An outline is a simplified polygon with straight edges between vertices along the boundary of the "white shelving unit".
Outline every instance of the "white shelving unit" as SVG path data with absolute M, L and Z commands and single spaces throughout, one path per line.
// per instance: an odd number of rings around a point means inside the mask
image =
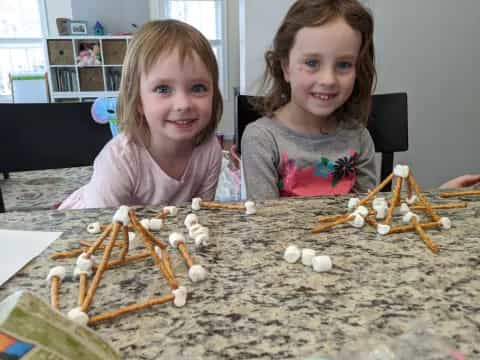
M 117 96 L 123 62 L 130 36 L 60 36 L 46 38 L 44 44 L 48 62 L 49 88 L 52 102 L 69 101 L 86 101 L 105 96 Z M 79 66 L 77 61 L 81 46 L 91 47 L 95 44 L 99 46 L 100 65 Z

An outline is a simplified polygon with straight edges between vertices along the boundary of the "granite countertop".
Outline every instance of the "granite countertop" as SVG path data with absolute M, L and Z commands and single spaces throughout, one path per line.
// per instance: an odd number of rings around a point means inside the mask
M 442 249 L 438 255 L 432 254 L 415 233 L 379 236 L 370 228 L 339 227 L 328 232 L 313 235 L 310 231 L 317 215 L 335 214 L 345 209 L 346 197 L 326 197 L 269 201 L 260 204 L 257 215 L 248 217 L 232 210 L 199 210 L 198 215 L 202 224 L 209 226 L 212 238 L 209 246 L 201 251 L 188 244 L 195 261 L 207 269 L 210 275 L 205 282 L 194 284 L 188 281 L 186 267 L 178 253 L 169 249 L 174 271 L 181 284 L 189 288 L 188 304 L 181 309 L 169 304 L 159 306 L 97 325 L 94 329 L 117 348 L 126 359 L 301 359 L 315 353 L 333 354 L 347 344 L 369 336 L 395 337 L 409 330 L 413 324 L 433 324 L 436 334 L 447 337 L 469 360 L 480 356 L 480 200 L 472 198 L 467 209 L 438 211 L 452 219 L 453 229 L 441 231 L 427 230 L 431 237 Z M 48 301 L 49 290 L 45 278 L 51 266 L 63 264 L 73 271 L 73 260 L 53 261 L 49 256 L 54 252 L 78 247 L 78 239 L 95 239 L 84 230 L 93 221 L 110 222 L 113 210 L 105 210 L 14 212 L 0 214 L 0 228 L 30 230 L 64 231 L 62 237 L 0 289 L 1 299 L 18 289 L 30 289 Z M 169 287 L 149 259 L 107 272 L 95 297 L 91 311 L 93 315 L 156 296 L 169 293 Z M 316 250 L 318 254 L 330 255 L 335 266 L 329 273 L 317 273 L 299 263 L 291 265 L 283 260 L 284 248 L 291 244 Z M 64 314 L 76 305 L 78 284 L 68 277 L 61 287 L 60 300 L 61 310 Z M 184 229 L 183 221 L 189 210 L 183 207 L 176 218 L 167 219 L 165 228 L 157 234 L 159 238 L 166 240 L 169 232 Z M 153 213 L 155 209 L 138 209 L 142 217 Z M 441 199 L 431 194 L 436 203 L 458 201 Z

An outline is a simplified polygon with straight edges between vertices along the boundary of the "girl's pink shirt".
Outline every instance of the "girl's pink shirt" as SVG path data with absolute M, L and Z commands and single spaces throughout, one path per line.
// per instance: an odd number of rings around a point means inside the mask
M 214 136 L 195 148 L 180 180 L 172 178 L 166 174 L 154 160 L 144 146 L 128 140 L 125 135 L 119 134 L 107 143 L 94 161 L 94 170 L 90 182 L 73 193 L 60 205 L 59 209 L 74 209 L 116 207 L 123 205 L 161 205 L 169 204 L 176 205 L 186 202 L 190 202 L 193 197 L 199 197 L 205 200 L 213 200 L 221 168 L 222 156 L 220 144 Z M 170 161 L 176 161 L 173 157 Z

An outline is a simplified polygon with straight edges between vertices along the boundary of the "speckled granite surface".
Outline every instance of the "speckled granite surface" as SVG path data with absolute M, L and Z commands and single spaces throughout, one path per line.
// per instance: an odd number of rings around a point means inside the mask
M 188 281 L 185 266 L 178 254 L 171 250 L 174 270 L 180 281 L 190 290 L 187 306 L 179 309 L 170 304 L 160 306 L 98 325 L 95 329 L 121 351 L 126 359 L 302 359 L 313 353 L 334 353 L 345 344 L 369 335 L 397 336 L 407 331 L 414 321 L 423 320 L 433 323 L 437 333 L 450 339 L 469 360 L 480 357 L 480 201 L 471 201 L 468 209 L 440 212 L 451 217 L 454 227 L 447 231 L 429 231 L 433 240 L 442 247 L 439 255 L 433 255 L 415 234 L 399 234 L 380 237 L 367 227 L 361 230 L 345 227 L 321 234 L 312 234 L 308 231 L 315 223 L 315 215 L 336 213 L 345 207 L 346 198 L 337 198 L 281 200 L 263 203 L 256 216 L 249 217 L 230 211 L 200 210 L 199 216 L 202 223 L 210 227 L 212 237 L 211 246 L 199 252 L 190 246 L 194 259 L 209 270 L 209 279 L 203 283 L 193 284 Z M 73 271 L 73 260 L 53 261 L 48 258 L 55 251 L 76 248 L 78 239 L 93 239 L 84 231 L 87 224 L 98 219 L 109 223 L 113 212 L 108 210 L 67 211 L 49 211 L 0 214 L 0 228 L 34 230 L 64 231 L 60 239 L 0 289 L 0 299 L 19 288 L 30 289 L 48 300 L 48 290 L 45 277 L 50 267 L 63 263 Z M 96 314 L 151 297 L 168 293 L 169 289 L 150 260 L 107 272 L 95 298 L 91 313 Z M 284 247 L 288 244 L 315 249 L 320 254 L 330 255 L 335 266 L 329 273 L 316 273 L 300 264 L 288 264 L 282 258 Z M 76 305 L 77 285 L 68 277 L 61 287 L 61 310 L 65 313 Z M 183 229 L 183 221 L 188 210 L 182 209 L 177 218 L 168 220 L 158 237 L 166 239 L 169 231 Z M 142 209 L 141 214 L 149 214 L 152 209 Z M 434 197 L 437 202 L 446 202 Z

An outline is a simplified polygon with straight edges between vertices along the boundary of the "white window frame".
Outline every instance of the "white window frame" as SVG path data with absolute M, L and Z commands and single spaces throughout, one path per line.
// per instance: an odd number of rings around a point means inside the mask
M 16 38 L 0 37 L 0 48 L 13 48 L 17 47 L 22 48 L 40 48 L 43 53 L 45 68 L 47 68 L 47 61 L 44 44 L 44 40 L 48 32 L 47 14 L 45 0 L 37 0 L 40 14 L 41 33 L 41 37 L 25 38 L 24 37 Z M 0 95 L 0 102 L 13 102 L 13 95 Z
M 219 85 L 224 101 L 230 100 L 230 85 L 228 67 L 228 52 L 226 46 L 228 37 L 227 28 L 227 0 L 214 0 L 217 4 L 217 8 L 221 17 L 217 17 L 217 27 L 220 27 L 220 39 L 208 39 L 212 47 L 218 49 L 218 55 L 217 60 L 219 68 Z M 168 5 L 170 0 L 150 0 L 151 18 L 154 19 L 160 19 L 167 18 L 168 14 Z

